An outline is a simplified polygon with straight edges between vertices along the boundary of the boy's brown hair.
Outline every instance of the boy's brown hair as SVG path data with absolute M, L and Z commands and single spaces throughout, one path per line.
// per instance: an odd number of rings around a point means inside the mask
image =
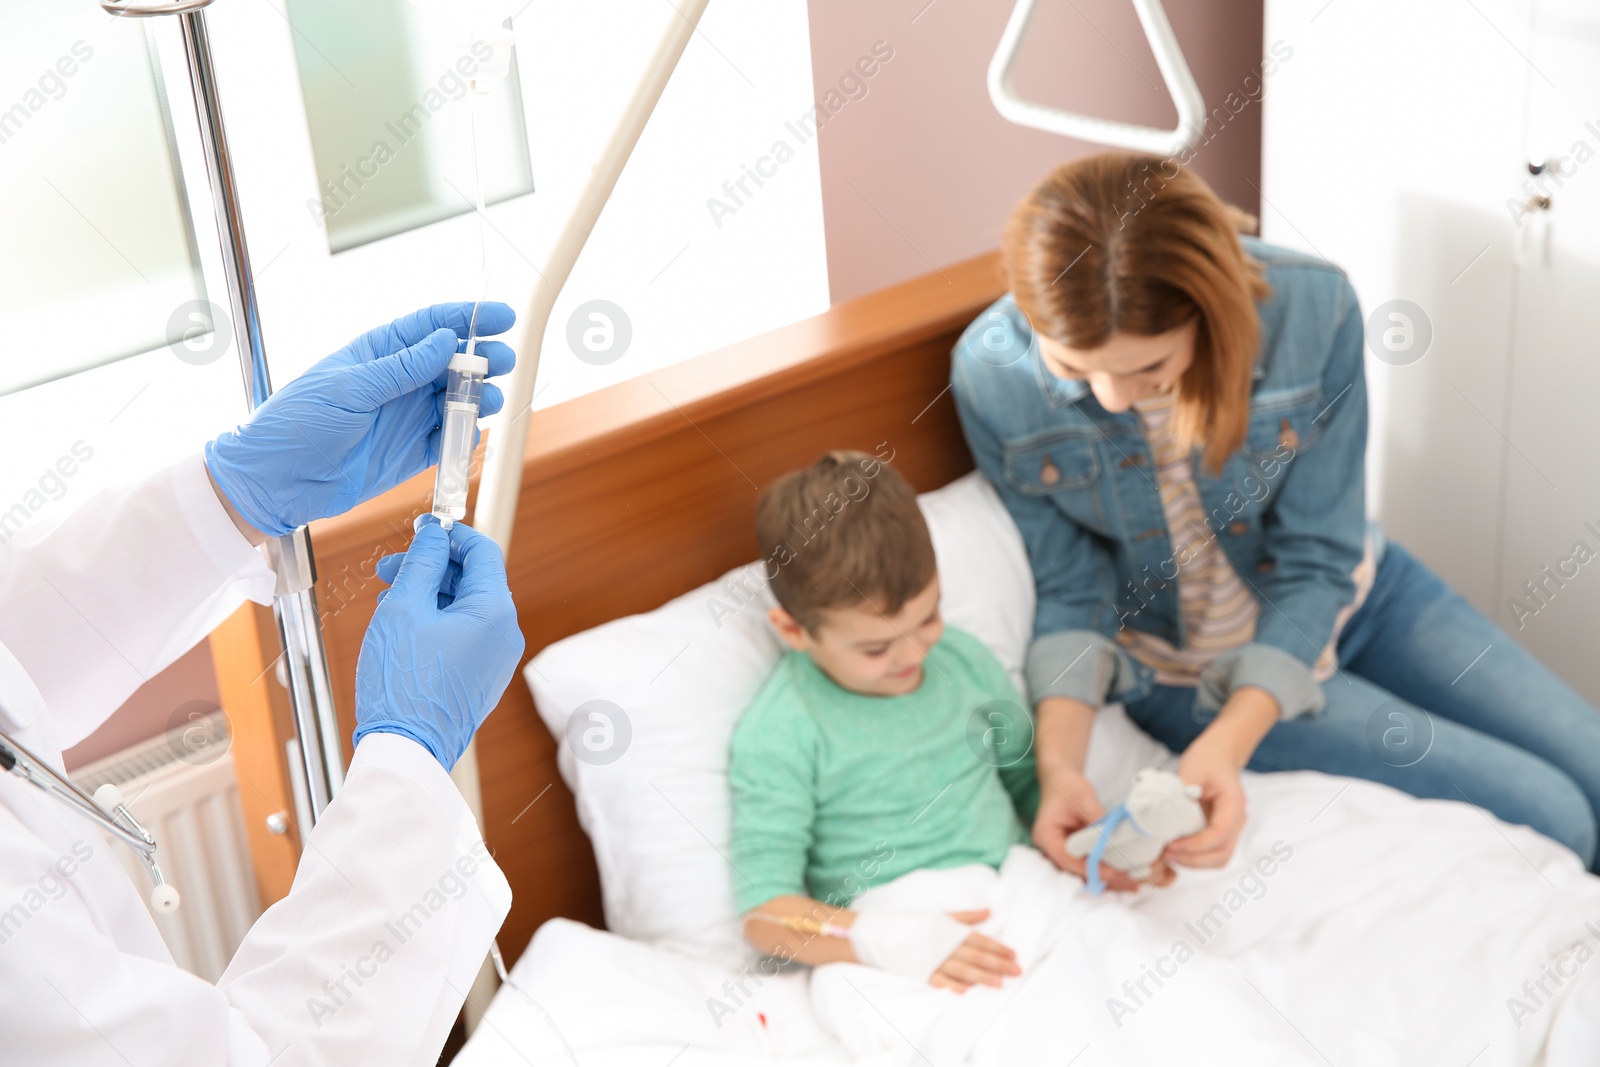
M 870 453 L 840 449 L 824 455 L 810 467 L 786 473 L 765 490 L 757 503 L 756 530 L 772 591 L 778 603 L 808 631 L 815 633 L 828 609 L 865 604 L 892 617 L 937 576 L 932 541 L 912 488 L 899 473 Z

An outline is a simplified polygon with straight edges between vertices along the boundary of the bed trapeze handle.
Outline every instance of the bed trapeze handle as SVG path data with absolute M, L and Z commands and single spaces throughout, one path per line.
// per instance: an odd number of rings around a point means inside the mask
M 1012 70 L 1038 0 L 1018 0 L 988 69 L 987 84 L 992 102 L 1001 115 L 1014 123 L 1087 141 L 1162 155 L 1175 155 L 1195 146 L 1204 127 L 1204 102 L 1159 0 L 1133 0 L 1133 4 L 1179 118 L 1176 127 L 1170 130 L 1098 118 L 1022 100 L 1012 85 Z

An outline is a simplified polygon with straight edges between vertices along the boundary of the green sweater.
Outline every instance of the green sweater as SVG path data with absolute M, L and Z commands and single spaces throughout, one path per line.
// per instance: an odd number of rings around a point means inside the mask
M 833 682 L 806 653 L 788 652 L 737 725 L 728 768 L 732 794 L 732 858 L 737 903 L 741 914 L 780 895 L 806 895 L 842 907 L 871 886 L 885 883 L 914 870 L 984 863 L 997 867 L 1012 844 L 1024 842 L 1039 800 L 1032 750 L 1032 721 L 1004 668 L 978 639 L 949 626 L 927 656 L 922 685 L 909 695 L 873 696 L 854 693 Z

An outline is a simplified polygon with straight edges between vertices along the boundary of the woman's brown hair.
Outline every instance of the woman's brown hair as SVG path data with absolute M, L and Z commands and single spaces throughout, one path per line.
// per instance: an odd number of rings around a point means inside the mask
M 1030 191 L 1008 220 L 1001 244 L 1012 295 L 1036 332 L 1080 352 L 1099 348 L 1116 332 L 1145 336 L 1165 333 L 1198 315 L 1193 361 L 1180 378 L 1173 425 L 1181 440 L 1191 449 L 1204 443 L 1206 467 L 1214 476 L 1243 442 L 1248 425 L 1250 391 L 1260 332 L 1256 302 L 1271 294 L 1260 264 L 1245 254 L 1237 234 L 1254 226 L 1253 218 L 1221 201 L 1205 181 L 1169 158 L 1111 151 L 1060 164 Z

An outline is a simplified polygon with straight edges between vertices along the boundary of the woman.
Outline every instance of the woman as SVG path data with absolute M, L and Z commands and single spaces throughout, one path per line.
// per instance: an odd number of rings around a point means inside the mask
M 1062 868 L 1084 870 L 1063 851 L 1064 836 L 1104 814 L 1082 771 L 1094 709 L 1120 699 L 1133 721 L 1181 755 L 1179 775 L 1201 786 L 1209 827 L 1168 847 L 1166 859 L 1197 868 L 1226 864 L 1245 818 L 1239 770 L 1312 769 L 1381 781 L 1420 796 L 1466 801 L 1564 842 L 1593 868 L 1600 794 L 1600 714 L 1364 517 L 1364 464 L 1367 426 L 1362 316 L 1349 281 L 1332 264 L 1238 235 L 1251 219 L 1224 205 L 1199 177 L 1162 158 L 1111 152 L 1061 165 L 1028 194 L 1008 222 L 1002 248 L 1011 291 L 968 328 L 955 349 L 952 380 L 960 418 L 977 463 L 998 490 L 1026 540 L 1039 598 L 1026 669 L 1043 795 L 1033 839 Z M 1134 888 L 1129 878 L 1107 870 L 1112 886 Z

